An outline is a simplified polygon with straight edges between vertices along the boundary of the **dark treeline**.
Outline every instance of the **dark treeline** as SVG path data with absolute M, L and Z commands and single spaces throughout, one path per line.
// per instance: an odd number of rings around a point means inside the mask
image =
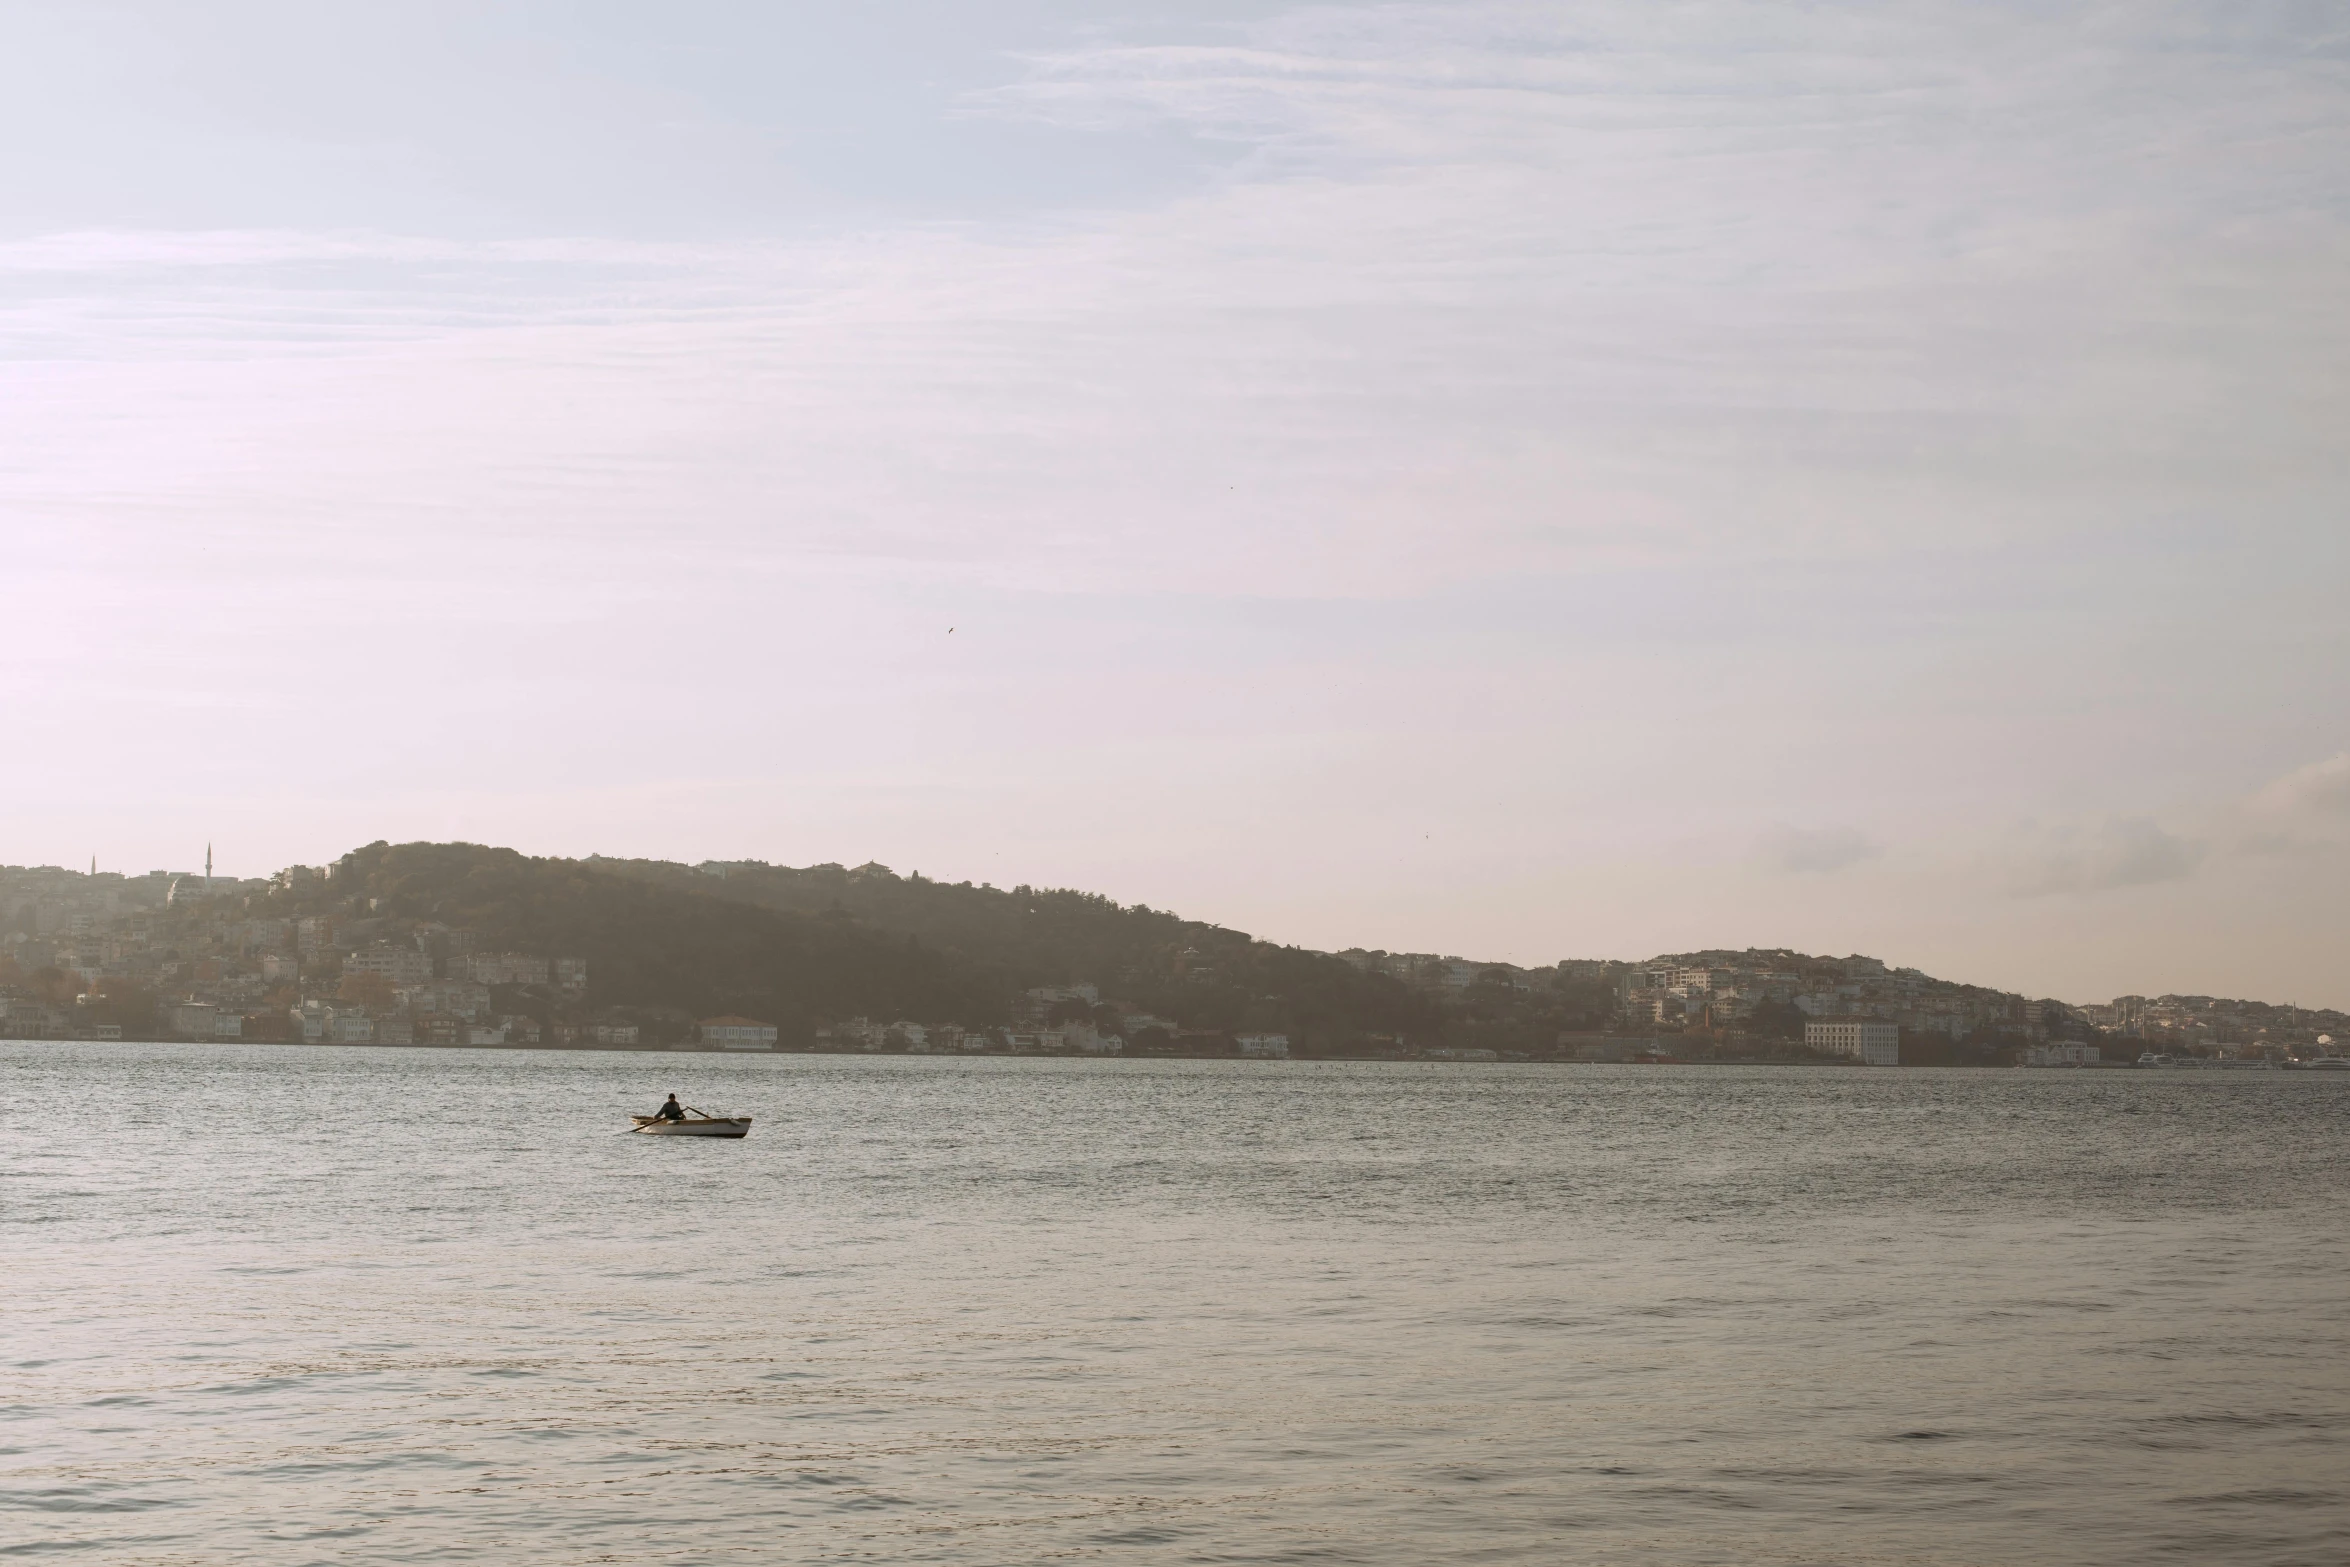
M 543 859 L 474 844 L 372 844 L 343 858 L 331 880 L 282 888 L 256 901 L 253 914 L 328 912 L 390 924 L 428 921 L 476 931 L 485 947 L 586 957 L 593 1004 L 704 1015 L 739 1013 L 779 1023 L 788 1039 L 804 1037 L 819 1021 L 853 1015 L 982 1026 L 1006 1021 L 1026 988 L 1084 981 L 1189 1028 L 1285 1030 L 1304 1045 L 1337 1046 L 1374 1035 L 1428 1034 L 1440 1027 L 1434 1004 L 1388 976 L 1364 972 L 1336 956 L 1257 941 L 1245 934 L 1075 891 L 949 885 L 876 867 L 748 868 L 721 878 L 665 862 Z
M 583 862 L 594 870 L 672 894 L 758 909 L 881 938 L 911 942 L 949 962 L 969 987 L 960 1013 L 878 1001 L 857 1010 L 927 1021 L 1000 1022 L 1027 987 L 1092 982 L 1104 993 L 1195 1029 L 1284 1031 L 1305 1045 L 1333 1045 L 1375 1035 L 1428 1035 L 1440 1024 L 1433 1003 L 1387 975 L 1364 972 L 1338 956 L 1254 940 L 1248 934 L 1079 891 L 944 883 L 879 867 L 731 865 L 723 877 L 669 862 L 598 859 Z
M 528 857 L 511 850 L 462 844 L 377 844 L 346 855 L 332 881 L 270 898 L 384 919 L 430 921 L 476 931 L 484 947 L 587 958 L 593 1000 L 601 1005 L 673 1011 L 699 1016 L 737 1012 L 774 1021 L 791 1033 L 803 1033 L 821 1018 L 879 1009 L 927 1018 L 1002 1007 L 994 987 L 969 965 L 915 941 L 845 921 L 756 908 L 616 874 L 581 862 Z

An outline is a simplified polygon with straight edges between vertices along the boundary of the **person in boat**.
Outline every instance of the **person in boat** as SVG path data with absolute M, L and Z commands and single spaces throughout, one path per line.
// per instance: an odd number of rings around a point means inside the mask
M 671 1093 L 665 1102 L 656 1113 L 656 1119 L 666 1121 L 682 1121 L 687 1117 L 675 1094 Z

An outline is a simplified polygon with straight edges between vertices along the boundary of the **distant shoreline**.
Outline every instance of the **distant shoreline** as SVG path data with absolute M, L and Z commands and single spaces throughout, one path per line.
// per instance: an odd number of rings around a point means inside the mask
M 1682 1068 L 1764 1067 L 1863 1071 L 1940 1070 L 1982 1072 L 2144 1071 L 2133 1061 L 2109 1061 L 2081 1066 L 2030 1068 L 1971 1063 L 1886 1068 L 1852 1060 L 1806 1060 L 1790 1058 L 1626 1060 L 1582 1060 L 1547 1055 L 1494 1060 L 1382 1055 L 1296 1055 L 1272 1058 L 1226 1054 L 1153 1052 L 1148 1054 L 1057 1052 L 939 1052 L 796 1049 L 752 1050 L 681 1046 L 604 1046 L 567 1044 L 444 1045 L 370 1041 L 350 1043 L 252 1039 L 108 1039 L 76 1038 L 0 1038 L 0 1044 L 55 1044 L 201 1046 L 254 1046 L 326 1053 L 375 1050 L 439 1053 L 461 1052 L 757 1059 L 801 1057 L 934 1060 L 1071 1061 L 1118 1063 L 1185 1060 L 1254 1065 L 1297 1064 L 1369 1064 L 1477 1068 L 1520 1066 Z M 2299 1062 L 2278 1069 L 2295 1070 Z

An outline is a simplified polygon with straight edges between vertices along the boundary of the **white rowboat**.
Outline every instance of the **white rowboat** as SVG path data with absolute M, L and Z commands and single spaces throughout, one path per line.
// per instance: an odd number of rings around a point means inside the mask
M 654 1116 L 632 1116 L 635 1132 L 648 1135 L 709 1137 L 738 1139 L 748 1136 L 752 1118 L 690 1117 L 682 1120 L 666 1121 Z

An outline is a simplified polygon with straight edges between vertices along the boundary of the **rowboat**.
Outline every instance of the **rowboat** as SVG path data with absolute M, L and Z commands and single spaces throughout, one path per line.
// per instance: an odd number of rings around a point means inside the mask
M 681 1120 L 664 1120 L 655 1116 L 632 1116 L 635 1132 L 648 1135 L 712 1137 L 740 1139 L 748 1135 L 752 1117 L 727 1117 L 691 1116 Z

